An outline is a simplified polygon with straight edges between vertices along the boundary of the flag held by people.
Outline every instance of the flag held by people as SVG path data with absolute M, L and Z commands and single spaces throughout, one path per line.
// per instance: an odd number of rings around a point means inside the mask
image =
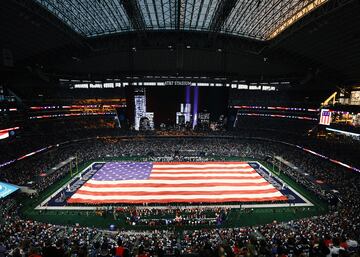
M 207 203 L 283 201 L 287 200 L 286 196 L 282 195 L 274 186 L 267 181 L 246 162 L 126 162 L 110 162 L 105 164 L 95 175 L 82 186 L 68 199 L 68 203 L 89 203 L 93 204 L 120 203 L 138 204 L 149 203 Z

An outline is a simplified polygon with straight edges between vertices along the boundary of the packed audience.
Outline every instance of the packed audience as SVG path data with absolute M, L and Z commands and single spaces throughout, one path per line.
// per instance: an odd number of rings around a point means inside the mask
M 313 150 L 334 159 L 347 163 L 356 167 L 360 167 L 360 159 L 351 157 L 360 155 L 360 141 L 351 139 L 350 137 L 330 135 L 327 133 L 319 133 L 319 128 L 316 122 L 312 121 L 305 121 L 301 122 L 297 120 L 285 119 L 273 119 L 258 117 L 248 117 L 244 116 L 237 120 L 235 128 L 232 122 L 224 125 L 229 131 L 194 131 L 190 130 L 180 131 L 172 127 L 168 127 L 164 130 L 140 132 L 145 133 L 149 136 L 155 136 L 159 135 L 166 136 L 199 136 L 203 135 L 219 137 L 220 136 L 233 136 L 245 138 L 252 138 L 256 137 L 277 140 L 299 145 Z M 115 121 L 110 118 L 93 117 L 89 118 L 83 117 L 79 120 L 74 118 L 70 120 L 64 119 L 37 121 L 29 121 L 21 126 L 20 130 L 16 131 L 15 135 L 8 140 L 0 140 L 0 165 L 6 162 L 20 157 L 24 155 L 50 145 L 54 145 L 73 140 L 81 140 L 85 138 L 94 138 L 100 136 L 142 136 L 139 132 L 130 130 L 114 129 L 117 126 Z
M 47 170 L 63 160 L 76 155 L 80 162 L 92 159 L 107 158 L 122 156 L 168 157 L 179 158 L 186 156 L 213 158 L 232 156 L 262 159 L 277 155 L 289 161 L 318 181 L 328 185 L 338 200 L 337 204 L 330 207 L 330 212 L 324 215 L 281 223 L 275 221 L 271 224 L 239 228 L 224 228 L 181 231 L 170 228 L 166 230 L 149 230 L 145 232 L 127 231 L 110 232 L 94 228 L 52 225 L 21 218 L 19 207 L 11 198 L 1 204 L 3 219 L 0 228 L 0 256 L 210 256 L 325 256 L 359 256 L 360 224 L 360 175 L 349 170 L 281 143 L 259 140 L 216 138 L 169 138 L 135 139 L 129 140 L 111 138 L 77 142 L 15 163 L 1 170 L 1 179 L 13 183 L 26 185 L 29 181 L 33 181 L 36 189 L 40 182 L 44 189 L 66 173 L 66 168 L 49 180 L 36 175 Z M 201 210 L 180 212 L 173 210 L 166 210 L 162 215 L 169 215 L 172 220 L 195 220 L 209 217 L 226 219 L 226 209 L 220 209 L 212 214 L 206 214 Z M 127 216 L 130 222 L 155 221 L 156 210 L 146 210 L 119 209 L 118 213 Z M 323 189 L 317 186 L 313 180 L 308 179 L 285 168 L 283 172 L 301 182 L 319 196 L 324 197 Z
M 214 158 L 235 156 L 258 159 L 262 159 L 267 156 L 280 155 L 287 150 L 286 146 L 278 145 L 275 146 L 273 142 L 265 142 L 261 140 L 236 139 L 220 138 L 214 137 L 197 139 L 193 138 L 189 139 L 185 138 L 153 138 L 150 140 L 143 140 L 141 137 L 135 140 L 131 139 L 113 138 L 98 138 L 90 140 L 79 141 L 67 144 L 61 147 L 53 147 L 48 152 L 38 154 L 28 159 L 15 162 L 16 163 L 4 167 L 0 175 L 0 179 L 14 184 L 25 185 L 39 178 L 39 176 L 66 159 L 76 156 L 80 164 L 84 161 L 95 159 L 126 156 L 145 157 L 149 158 L 154 157 L 171 158 L 177 160 L 183 156 L 191 157 Z M 66 166 L 63 171 L 68 171 Z M 48 181 L 53 182 L 53 180 Z

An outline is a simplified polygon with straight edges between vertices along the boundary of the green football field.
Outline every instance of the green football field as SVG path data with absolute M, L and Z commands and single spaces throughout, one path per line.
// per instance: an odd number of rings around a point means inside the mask
M 43 192 L 36 198 L 23 200 L 22 214 L 27 218 L 35 220 L 54 224 L 73 225 L 77 225 L 93 227 L 108 228 L 112 223 L 118 228 L 136 230 L 155 229 L 155 227 L 140 225 L 131 225 L 127 222 L 125 214 L 120 214 L 115 218 L 109 211 L 107 215 L 100 216 L 96 215 L 95 211 L 65 210 L 35 210 L 36 207 L 65 184 L 72 178 L 69 173 L 67 176 L 50 187 Z M 318 215 L 327 211 L 327 207 L 325 203 L 316 198 L 313 194 L 277 170 L 271 165 L 261 162 L 262 165 L 275 174 L 309 201 L 314 206 L 300 207 L 293 206 L 289 207 L 264 208 L 233 209 L 228 213 L 226 221 L 221 225 L 224 227 L 231 227 L 250 226 L 283 221 Z M 84 163 L 79 166 L 79 172 L 89 165 L 93 162 L 102 161 L 141 161 L 145 158 L 138 157 L 134 158 L 116 158 L 96 160 L 90 160 Z M 218 158 L 224 161 L 255 161 L 249 158 L 241 159 L 236 157 L 223 159 L 225 158 Z M 188 226 L 175 227 L 175 229 L 194 229 L 201 228 L 202 225 L 193 226 L 187 227 Z M 156 229 L 169 229 L 169 225 L 165 226 L 156 226 Z M 77 175 L 74 170 L 71 175 Z M 173 218 L 170 214 L 167 218 L 172 219 Z

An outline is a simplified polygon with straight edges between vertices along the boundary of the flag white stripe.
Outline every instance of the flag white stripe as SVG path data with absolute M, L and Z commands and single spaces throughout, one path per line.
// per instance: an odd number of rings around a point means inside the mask
M 194 191 L 208 192 L 217 191 L 228 191 L 243 190 L 247 191 L 260 190 L 273 189 L 274 187 L 270 184 L 266 185 L 260 186 L 218 186 L 200 187 L 196 188 L 190 187 L 180 187 L 182 186 L 170 187 L 129 187 L 123 188 L 119 187 L 113 188 L 98 188 L 85 186 L 81 187 L 81 191 L 94 192 L 161 192 L 165 191 L 170 192 L 185 191 L 189 192 Z
M 263 178 L 259 176 L 259 178 L 257 179 L 213 179 L 191 180 L 160 180 L 156 179 L 146 180 L 129 180 L 107 181 L 102 181 L 94 180 L 90 179 L 87 183 L 97 185 L 103 185 L 126 184 L 124 185 L 133 184 L 194 184 L 215 183 L 225 183 L 223 184 L 230 183 L 230 184 L 237 183 L 260 183 L 265 182 L 267 181 Z

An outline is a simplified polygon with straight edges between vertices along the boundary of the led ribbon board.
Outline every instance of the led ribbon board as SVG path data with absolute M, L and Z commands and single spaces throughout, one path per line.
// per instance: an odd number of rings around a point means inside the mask
M 5 139 L 9 137 L 9 132 L 0 132 L 0 140 Z
M 16 130 L 20 128 L 18 127 L 11 127 L 13 128 L 9 128 L 0 130 L 0 140 L 8 138 L 10 136 L 10 132 Z

